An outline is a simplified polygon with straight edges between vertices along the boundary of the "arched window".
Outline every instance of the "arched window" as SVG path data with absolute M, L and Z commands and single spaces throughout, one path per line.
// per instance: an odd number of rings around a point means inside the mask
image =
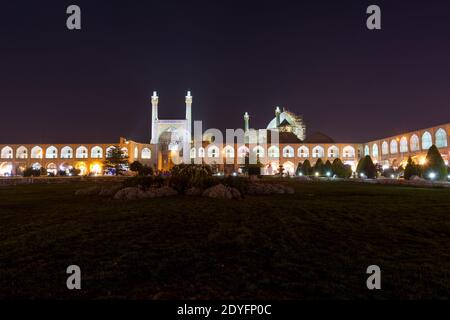
M 209 147 L 208 148 L 208 157 L 211 158 L 218 158 L 219 156 L 219 148 L 217 146 L 213 145 Z
M 203 147 L 200 147 L 198 150 L 198 156 L 202 158 L 206 157 L 205 156 L 205 151 Z
M 136 146 L 134 150 L 134 157 L 135 159 L 139 158 L 139 150 L 137 146 Z
M 238 149 L 238 157 L 241 158 L 245 158 L 249 153 L 249 149 L 245 146 L 240 146 Z
M 396 140 L 394 138 L 392 141 L 391 139 L 390 146 L 390 153 L 392 154 L 396 154 L 398 151 L 398 144 Z
M 268 150 L 268 156 L 271 158 L 278 158 L 279 156 L 279 148 L 276 146 L 271 146 Z
M 422 136 L 422 149 L 424 150 L 428 150 L 432 145 L 432 137 L 430 133 L 429 132 L 425 132 Z
M 354 158 L 355 156 L 355 148 L 351 146 L 346 146 L 345 148 L 344 146 L 343 153 L 343 157 L 346 158 Z
M 329 147 L 327 152 L 328 158 L 338 158 L 339 156 L 339 148 L 336 146 L 333 146 Z
M 43 151 L 41 147 L 37 146 L 36 146 L 32 148 L 31 153 L 31 158 L 36 159 L 42 159 L 43 157 Z
M 151 150 L 148 148 L 143 148 L 141 152 L 141 159 L 151 159 Z M 195 148 L 194 150 L 194 158 L 195 156 Z
M 374 158 L 378 158 L 379 152 L 378 146 L 377 144 L 373 144 L 372 149 L 372 155 Z
M 307 158 L 309 157 L 309 150 L 306 146 L 302 146 L 298 148 L 298 157 Z
M 224 149 L 224 153 L 226 158 L 234 158 L 234 148 L 231 146 L 226 146 Z M 244 156 L 245 158 L 245 155 Z
M 68 159 L 73 158 L 73 149 L 71 147 L 67 146 L 66 146 L 62 148 L 61 153 L 61 158 Z
M 56 147 L 52 146 L 46 149 L 46 158 L 49 159 L 54 159 L 58 157 L 58 152 Z
M 441 128 L 437 130 L 435 135 L 436 147 L 439 148 L 444 148 L 448 146 L 447 134 L 445 130 Z
M 86 147 L 82 146 L 81 146 L 76 149 L 76 158 L 82 159 L 84 158 L 88 158 L 88 149 Z
M 8 146 L 4 147 L 1 151 L 1 158 L 4 159 L 12 159 L 13 157 L 13 149 L 11 147 Z
M 384 155 L 388 155 L 389 153 L 389 149 L 387 141 L 384 141 L 382 144 L 382 154 Z
M 400 141 L 400 151 L 401 153 L 408 152 L 408 142 L 406 137 L 402 137 Z
M 261 158 L 265 157 L 265 151 L 263 147 L 261 146 L 258 146 L 254 147 L 253 151 L 256 155 L 257 157 Z
M 103 151 L 101 147 L 97 146 L 96 146 L 91 149 L 91 158 L 93 158 L 98 159 L 103 157 Z
M 324 157 L 325 154 L 324 149 L 322 146 L 315 146 L 312 150 L 312 157 L 315 158 L 320 158 Z
M 126 147 L 122 147 L 121 149 L 123 156 L 124 157 L 128 157 L 128 149 Z
M 291 146 L 287 146 L 283 148 L 283 157 L 288 158 L 293 158 L 294 156 L 294 150 Z
M 106 150 L 106 158 L 110 158 L 112 153 L 115 149 L 115 147 L 113 146 L 109 146 Z
M 16 150 L 16 157 L 19 159 L 27 159 L 28 157 L 28 149 L 27 151 L 26 147 L 22 146 L 20 147 Z
M 369 146 L 367 145 L 365 145 L 364 150 L 364 156 L 370 155 L 370 153 Z
M 410 150 L 414 152 L 414 151 L 418 151 L 420 150 L 419 137 L 415 134 L 413 134 L 410 139 Z

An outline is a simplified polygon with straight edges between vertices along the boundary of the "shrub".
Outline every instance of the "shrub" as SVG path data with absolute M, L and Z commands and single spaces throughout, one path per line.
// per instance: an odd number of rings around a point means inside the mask
M 170 183 L 177 191 L 182 192 L 188 188 L 194 187 L 203 188 L 207 185 L 211 183 L 212 174 L 212 170 L 210 166 L 206 165 L 188 164 L 181 164 L 173 167 L 171 171 Z
M 23 173 L 22 173 L 24 177 L 36 177 L 40 176 L 40 170 L 38 169 L 34 169 L 31 167 L 24 169 Z
M 81 174 L 81 170 L 76 168 L 71 168 L 69 171 L 69 173 L 73 176 L 77 176 Z
M 311 175 L 312 173 L 312 168 L 309 160 L 307 159 L 303 162 L 302 166 L 301 171 L 303 175 Z
M 58 173 L 59 176 L 66 176 L 67 174 L 65 170 L 59 170 Z
M 313 172 L 314 170 L 314 175 L 318 174 L 320 176 L 324 175 L 324 164 L 321 158 L 319 158 L 316 162 L 314 166 Z
M 351 166 L 347 165 L 344 165 L 340 158 L 338 158 L 333 161 L 332 166 L 333 173 L 338 177 L 341 178 L 348 178 L 350 177 L 352 173 Z
M 143 164 L 138 161 L 134 161 L 134 162 L 130 164 L 129 168 L 131 171 L 139 173 L 143 168 Z
M 144 176 L 152 176 L 154 175 L 154 171 L 153 168 L 146 165 L 144 165 L 138 173 L 139 175 Z
M 439 151 L 435 145 L 432 145 L 428 151 L 425 164 L 423 168 L 424 179 L 441 180 L 447 180 L 448 175 L 446 166 L 444 161 Z
M 359 176 L 363 175 L 368 178 L 372 179 L 376 177 L 376 169 L 370 156 L 367 155 L 359 161 L 357 166 L 357 170 L 356 170 Z
M 404 178 L 408 180 L 413 176 L 421 176 L 421 168 L 419 165 L 415 164 L 411 157 L 409 157 L 407 163 L 407 164 L 404 170 Z
M 329 174 L 329 176 L 333 176 L 334 173 L 332 165 L 330 161 L 328 160 L 327 160 L 323 168 L 324 172 L 323 173 L 328 176 Z

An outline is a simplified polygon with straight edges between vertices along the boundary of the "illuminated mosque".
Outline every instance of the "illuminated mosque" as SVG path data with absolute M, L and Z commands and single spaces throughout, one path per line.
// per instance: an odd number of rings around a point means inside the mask
M 268 136 L 266 143 L 254 145 L 247 143 L 218 143 L 203 135 L 201 143 L 194 141 L 192 133 L 192 111 L 193 97 L 189 91 L 185 97 L 186 115 L 184 119 L 174 120 L 165 120 L 158 117 L 159 97 L 155 91 L 151 99 L 151 141 L 145 144 L 122 138 L 116 143 L 44 144 L 0 144 L 0 176 L 11 176 L 20 175 L 27 168 L 31 167 L 36 169 L 45 168 L 48 173 L 56 174 L 61 171 L 69 172 L 71 168 L 79 169 L 82 175 L 104 175 L 103 162 L 112 148 L 120 148 L 128 157 L 130 163 L 136 161 L 152 166 L 161 171 L 169 170 L 173 165 L 173 157 L 179 146 L 188 141 L 189 151 L 181 155 L 177 153 L 183 163 L 189 163 L 200 160 L 200 162 L 217 164 L 217 170 L 225 174 L 239 173 L 243 158 L 250 153 L 255 154 L 262 165 L 262 174 L 271 175 L 279 173 L 281 164 L 284 174 L 293 175 L 298 164 L 308 159 L 312 165 L 320 158 L 324 161 L 339 158 L 354 169 L 360 158 L 369 154 L 374 161 L 385 167 L 397 167 L 404 164 L 410 155 L 417 163 L 423 163 L 428 150 L 434 143 L 448 165 L 450 158 L 449 139 L 450 123 L 443 124 L 363 143 L 357 143 L 337 141 L 320 132 L 308 134 L 306 125 L 302 117 L 285 109 L 275 108 L 274 118 L 270 120 L 265 130 Z M 243 117 L 244 123 L 244 134 L 250 131 L 250 115 L 246 112 Z M 277 141 L 270 141 L 275 131 L 277 135 Z

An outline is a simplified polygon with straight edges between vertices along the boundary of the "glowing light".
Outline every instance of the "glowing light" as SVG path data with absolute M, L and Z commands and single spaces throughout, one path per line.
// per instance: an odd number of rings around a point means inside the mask
M 327 177 L 330 177 L 331 175 L 331 173 L 330 172 L 326 172 Z
M 419 160 L 419 164 L 422 165 L 426 164 L 426 158 L 422 157 L 424 158 L 422 158 Z
M 436 178 L 436 173 L 432 172 L 429 173 L 429 177 L 432 181 L 433 180 Z
M 395 177 L 395 175 L 393 174 L 391 174 L 391 178 L 394 179 Z
M 386 164 L 382 166 L 382 169 L 385 170 L 389 169 L 389 165 L 386 165 Z
M 299 176 L 303 176 L 303 173 L 301 172 L 300 171 Z
M 364 173 L 360 173 L 360 177 L 364 178 L 365 176 L 365 174 Z
M 319 174 L 318 172 L 315 172 L 315 175 L 316 177 L 320 175 Z

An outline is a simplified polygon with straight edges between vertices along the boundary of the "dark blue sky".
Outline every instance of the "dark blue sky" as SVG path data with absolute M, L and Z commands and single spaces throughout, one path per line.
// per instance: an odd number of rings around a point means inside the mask
M 184 118 L 184 96 L 187 89 L 194 94 L 193 119 L 204 120 L 205 127 L 230 128 L 242 127 L 242 116 L 245 111 L 251 113 L 251 127 L 265 127 L 273 115 L 275 106 L 279 105 L 304 116 L 310 134 L 318 129 L 338 140 L 360 142 L 419 128 L 450 122 L 450 3 L 444 1 L 198 1 L 51 1 L 41 0 L 3 3 L 0 9 L 0 102 L 1 112 L 0 143 L 115 142 L 121 136 L 147 142 L 150 138 L 150 95 L 156 89 L 160 96 L 159 118 Z M 366 7 L 375 3 L 382 8 L 382 30 L 373 32 L 366 29 Z M 82 8 L 82 31 L 66 30 L 66 6 L 76 4 Z

